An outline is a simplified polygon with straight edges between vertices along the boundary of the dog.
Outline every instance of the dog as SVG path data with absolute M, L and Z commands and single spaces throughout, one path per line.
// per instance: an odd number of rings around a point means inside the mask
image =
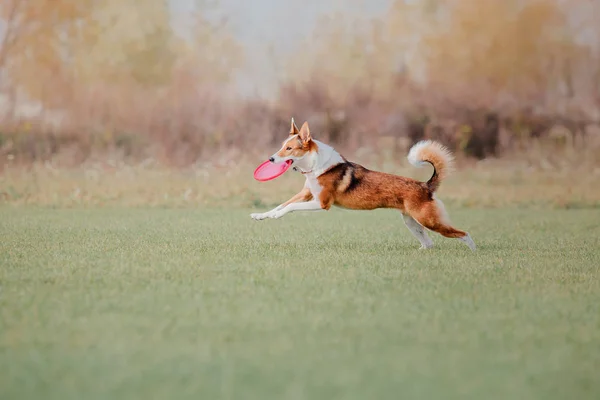
M 475 251 L 476 246 L 469 233 L 452 227 L 442 202 L 435 197 L 435 192 L 452 167 L 453 157 L 449 150 L 439 143 L 427 140 L 416 143 L 408 153 L 408 161 L 417 168 L 429 163 L 434 167 L 433 176 L 425 183 L 406 177 L 370 170 L 358 164 L 348 161 L 330 146 L 312 138 L 307 121 L 298 129 L 292 117 L 290 131 L 280 150 L 268 159 L 277 164 L 291 159 L 294 169 L 305 175 L 306 179 L 303 189 L 286 202 L 267 212 L 250 214 L 252 218 L 257 221 L 271 218 L 278 219 L 291 212 L 329 210 L 332 205 L 354 210 L 371 210 L 381 208 L 390 208 L 399 210 L 402 214 L 405 224 L 411 232 L 421 243 L 421 249 L 433 248 L 433 242 L 427 234 L 425 228 L 438 233 L 445 237 L 458 239 L 466 244 L 471 250 Z

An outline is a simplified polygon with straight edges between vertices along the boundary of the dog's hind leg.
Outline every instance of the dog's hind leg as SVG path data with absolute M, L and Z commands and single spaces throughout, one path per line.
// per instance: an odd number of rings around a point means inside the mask
M 459 240 L 463 242 L 473 251 L 477 250 L 476 249 L 476 246 L 469 233 L 467 232 L 465 236 L 458 238 Z
M 428 229 L 438 233 L 445 237 L 458 239 L 467 245 L 472 251 L 476 251 L 476 246 L 469 233 L 455 228 L 451 226 L 442 202 L 436 199 L 435 202 L 430 202 L 423 205 L 417 212 L 413 212 L 414 218 L 422 225 Z
M 421 249 L 428 249 L 433 247 L 433 242 L 426 233 L 425 228 L 409 215 L 403 213 L 403 218 L 406 226 L 416 238 L 420 241 L 421 245 Z

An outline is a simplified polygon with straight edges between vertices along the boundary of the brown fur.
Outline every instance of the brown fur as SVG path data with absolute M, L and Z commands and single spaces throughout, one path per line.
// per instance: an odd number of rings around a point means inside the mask
M 422 225 L 447 237 L 456 238 L 466 236 L 465 232 L 452 228 L 445 219 L 444 212 L 434 198 L 434 192 L 427 183 L 417 181 L 413 179 L 369 170 L 358 164 L 350 162 L 346 162 L 334 166 L 317 178 L 323 189 L 319 197 L 322 208 L 327 210 L 333 205 L 356 210 L 371 210 L 379 208 L 395 208 L 406 214 L 410 215 Z
M 419 150 L 419 155 L 422 161 L 428 162 L 434 166 L 434 173 L 427 183 L 431 191 L 434 192 L 438 189 L 442 180 L 446 178 L 453 166 L 453 157 L 446 147 L 437 142 L 431 141 L 428 145 Z
M 292 117 L 290 130 L 289 134 L 290 136 L 295 135 L 299 133 L 299 130 L 296 125 L 293 118 Z
M 284 143 L 284 145 L 277 155 L 282 158 L 291 156 L 300 157 L 308 152 L 314 152 L 318 151 L 318 146 L 311 138 L 308 124 L 305 122 L 300 130 L 295 126 L 293 120 L 290 131 L 290 136 L 299 135 L 295 141 L 290 137 Z
M 282 204 L 283 208 L 289 204 L 301 201 L 308 201 L 312 200 L 313 196 L 309 189 L 309 188 L 304 187 L 302 190 L 287 201 Z

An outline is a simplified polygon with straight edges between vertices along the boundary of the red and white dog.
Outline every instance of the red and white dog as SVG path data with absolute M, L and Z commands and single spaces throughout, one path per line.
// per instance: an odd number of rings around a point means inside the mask
M 459 239 L 474 251 L 476 246 L 468 233 L 454 228 L 450 224 L 443 203 L 435 197 L 435 192 L 447 174 L 453 161 L 451 153 L 441 144 L 431 141 L 421 141 L 411 148 L 408 155 L 409 162 L 418 167 L 430 162 L 434 169 L 432 177 L 426 182 L 417 181 L 410 178 L 369 170 L 358 164 L 348 161 L 330 146 L 312 138 L 306 121 L 299 130 L 292 119 L 289 137 L 284 141 L 281 149 L 269 159 L 276 163 L 292 160 L 294 167 L 307 177 L 303 189 L 289 200 L 268 212 L 250 214 L 255 221 L 270 218 L 280 218 L 290 212 L 301 211 L 329 210 L 332 205 L 355 210 L 371 210 L 379 208 L 396 208 L 403 214 L 405 224 L 421 244 L 421 248 L 430 248 L 434 245 L 424 228 L 437 232 L 446 237 Z

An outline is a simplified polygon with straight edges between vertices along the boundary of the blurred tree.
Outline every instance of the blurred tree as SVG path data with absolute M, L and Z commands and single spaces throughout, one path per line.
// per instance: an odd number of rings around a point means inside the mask
M 195 82 L 187 80 L 187 84 L 221 83 L 231 78 L 233 69 L 242 63 L 242 50 L 227 32 L 225 24 L 208 17 L 215 4 L 202 0 L 197 0 L 196 8 L 190 21 L 189 31 L 178 35 L 173 30 L 168 0 L 145 0 L 142 7 L 137 0 L 1 0 L 0 8 L 0 78 L 5 89 L 24 94 L 28 99 L 37 101 L 48 107 L 63 107 L 73 96 L 74 92 L 90 87 L 151 88 L 164 87 L 172 82 L 173 74 L 182 70 L 193 71 Z
M 160 86 L 169 82 L 175 57 L 174 50 L 175 39 L 171 26 L 167 0 L 145 0 L 142 8 L 136 0 L 106 0 L 95 4 L 79 33 L 79 39 L 72 51 L 77 80 L 83 83 L 108 83 L 116 85 L 132 83 L 143 86 Z
M 228 30 L 226 20 L 220 19 L 211 13 L 215 3 L 202 0 L 196 0 L 196 7 L 190 18 L 191 27 L 190 34 L 177 42 L 177 52 L 179 56 L 179 71 L 183 74 L 194 80 L 196 84 L 200 86 L 207 85 L 212 86 L 230 82 L 236 69 L 240 67 L 244 61 L 244 54 L 242 46 L 238 43 Z
M 600 2 L 592 1 L 586 6 L 577 0 L 432 0 L 416 1 L 394 0 L 384 17 L 370 20 L 363 15 L 347 12 L 322 17 L 314 34 L 299 51 L 300 56 L 291 57 L 287 68 L 291 81 L 313 81 L 318 77 L 325 77 L 332 97 L 344 96 L 350 87 L 360 85 L 368 87 L 380 97 L 397 98 L 397 80 L 399 76 L 429 88 L 427 97 L 444 103 L 468 104 L 472 107 L 544 107 L 559 97 L 568 98 L 597 86 L 595 76 L 600 76 L 598 25 L 593 15 L 600 15 Z M 360 0 L 352 0 L 346 9 L 359 9 Z
M 311 37 L 306 40 L 296 54 L 290 57 L 285 65 L 289 78 L 293 81 L 306 82 L 318 80 L 328 83 L 324 88 L 332 98 L 344 98 L 350 89 L 357 86 L 370 87 L 380 74 L 389 69 L 384 63 L 378 62 L 372 58 L 374 49 L 370 42 L 370 29 L 369 20 L 359 15 L 337 13 L 337 14 L 322 16 L 317 23 L 318 28 Z
M 60 103 L 68 93 L 56 90 L 57 86 L 66 84 L 69 79 L 69 72 L 65 64 L 65 51 L 76 37 L 76 33 L 82 20 L 88 16 L 94 0 L 3 0 L 0 4 L 0 18 L 4 27 L 0 51 L 0 70 L 5 90 L 8 86 L 14 91 L 22 92 L 30 98 L 38 100 L 44 99 L 54 103 Z
M 467 0 L 451 0 L 444 3 L 422 38 L 422 45 L 425 56 L 428 80 L 448 92 L 464 97 L 461 101 L 490 103 L 492 97 L 508 95 L 519 101 L 539 101 L 542 94 L 559 80 L 564 78 L 553 65 L 560 64 L 571 58 L 577 47 L 571 36 L 566 15 L 556 0 L 539 0 L 525 1 L 517 0 L 489 1 Z
M 16 0 L 7 0 L 0 3 L 0 18 L 2 21 L 2 38 L 0 41 L 0 71 L 3 72 L 6 65 L 6 61 L 12 50 L 17 40 L 19 27 L 18 25 L 18 21 L 21 16 L 21 11 L 20 9 L 23 3 Z
M 351 88 L 356 88 L 374 93 L 379 97 L 391 97 L 398 99 L 395 82 L 399 74 L 406 74 L 416 79 L 419 75 L 418 71 L 423 61 L 419 59 L 421 50 L 418 38 L 424 33 L 425 22 L 430 14 L 434 13 L 437 6 L 435 0 L 420 2 L 392 1 L 387 13 L 382 17 L 374 18 L 360 12 L 364 5 L 362 0 L 350 0 L 345 3 L 344 13 L 322 16 L 312 37 L 307 39 L 296 56 L 290 58 L 286 67 L 291 80 L 304 81 L 312 81 L 318 78 L 326 80 L 331 97 L 345 97 Z M 350 10 L 358 10 L 354 14 Z

